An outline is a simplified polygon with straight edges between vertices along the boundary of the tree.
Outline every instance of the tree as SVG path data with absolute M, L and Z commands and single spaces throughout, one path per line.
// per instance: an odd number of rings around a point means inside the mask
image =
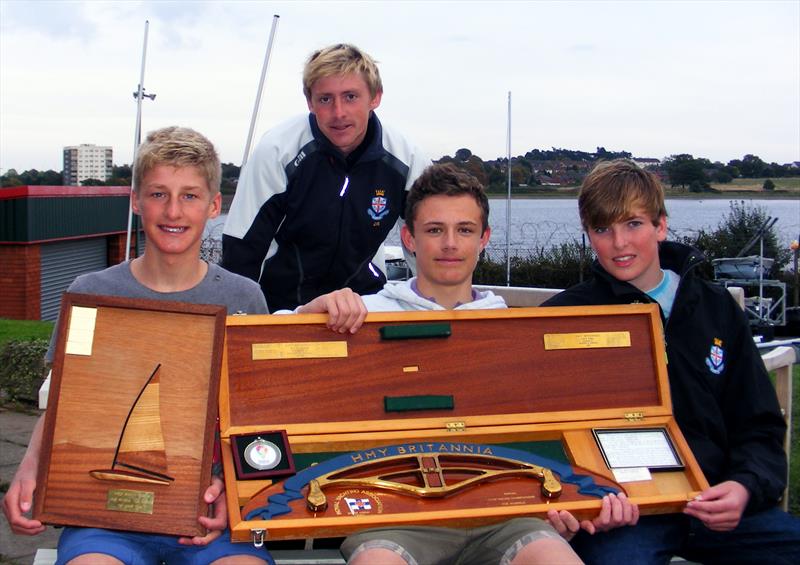
M 685 189 L 687 185 L 691 185 L 694 181 L 698 181 L 701 186 L 705 186 L 708 180 L 704 171 L 704 167 L 706 164 L 710 165 L 707 159 L 695 159 L 691 154 L 680 154 L 671 156 L 665 160 L 663 165 L 668 175 L 672 187 L 679 185 Z
M 58 186 L 63 184 L 63 176 L 62 172 L 58 172 L 53 170 L 48 170 L 41 173 L 40 176 L 41 184 L 44 185 L 54 186 Z
M 718 169 L 713 172 L 711 176 L 713 181 L 722 184 L 726 184 L 731 182 L 733 178 L 730 174 L 723 169 Z
M 232 179 L 238 179 L 240 174 L 240 167 L 232 163 L 221 163 L 222 176 L 223 178 Z
M 8 170 L 5 174 L 0 177 L 0 185 L 3 187 L 9 187 L 20 186 L 24 184 L 21 180 L 16 170 L 12 168 Z
M 103 186 L 106 184 L 105 181 L 100 181 L 102 180 L 92 178 L 88 178 L 80 182 L 81 186 Z
M 774 183 L 771 179 L 767 178 L 763 184 L 763 190 L 768 191 L 774 191 L 775 187 Z
M 465 148 L 461 148 L 456 151 L 455 156 L 456 159 L 464 162 L 468 161 L 472 155 L 472 153 L 469 149 Z
M 763 171 L 767 165 L 757 156 L 749 154 L 744 156 L 741 162 L 740 169 L 742 176 L 746 178 L 757 178 L 764 175 Z

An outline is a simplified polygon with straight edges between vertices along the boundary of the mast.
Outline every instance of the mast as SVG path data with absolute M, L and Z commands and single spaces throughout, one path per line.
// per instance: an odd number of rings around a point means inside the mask
M 143 46 L 141 62 L 140 76 L 137 91 L 132 94 L 137 101 L 137 110 L 135 126 L 135 131 L 134 148 L 132 164 L 132 171 L 135 166 L 138 150 L 141 140 L 141 126 L 142 98 L 148 98 L 154 101 L 156 94 L 145 94 L 144 83 L 144 78 L 149 24 L 149 20 L 145 20 L 145 24 Z M 125 260 L 128 261 L 130 257 L 130 249 L 133 211 L 131 202 L 129 198 L 129 205 L 125 251 Z M 131 185 L 131 194 L 133 194 L 135 187 L 135 176 L 132 174 Z
M 273 17 L 272 25 L 269 37 L 259 83 L 255 100 L 247 139 L 246 143 L 241 167 L 243 168 L 249 157 L 256 124 L 260 107 L 266 75 L 269 63 L 274 37 L 276 32 L 279 19 L 279 15 L 275 14 Z
M 510 223 L 511 201 L 511 180 L 512 176 L 511 167 L 511 91 L 508 92 L 507 145 L 507 192 L 506 215 L 506 278 L 506 286 L 510 286 Z

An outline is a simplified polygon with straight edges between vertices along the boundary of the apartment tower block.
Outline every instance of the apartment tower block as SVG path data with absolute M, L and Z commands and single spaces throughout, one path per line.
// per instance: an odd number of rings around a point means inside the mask
M 91 144 L 80 144 L 82 145 L 64 147 L 63 156 L 63 184 L 69 186 L 81 186 L 83 181 L 90 179 L 105 181 L 111 178 L 113 169 L 113 151 L 111 146 L 98 146 Z

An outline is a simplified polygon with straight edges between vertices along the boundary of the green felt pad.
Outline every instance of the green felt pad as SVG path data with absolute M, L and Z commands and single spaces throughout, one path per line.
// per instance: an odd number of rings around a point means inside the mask
M 400 412 L 422 410 L 450 410 L 454 409 L 454 400 L 452 395 L 416 395 L 418 396 L 384 397 L 385 412 Z
M 382 339 L 386 340 L 409 339 L 443 337 L 447 337 L 451 335 L 451 326 L 449 322 L 447 323 L 434 323 L 410 324 L 391 326 L 382 326 L 379 330 Z

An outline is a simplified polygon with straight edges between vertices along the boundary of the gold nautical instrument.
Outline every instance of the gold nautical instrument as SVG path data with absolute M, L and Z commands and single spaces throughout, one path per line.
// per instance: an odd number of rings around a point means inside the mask
M 356 487 L 380 489 L 423 498 L 443 498 L 478 484 L 510 477 L 531 477 L 541 481 L 541 492 L 544 497 L 550 499 L 558 497 L 562 491 L 562 486 L 551 469 L 522 461 L 490 455 L 474 454 L 451 454 L 432 453 L 428 454 L 408 454 L 386 457 L 379 460 L 356 464 L 321 475 L 310 481 L 306 501 L 308 508 L 314 512 L 323 511 L 327 506 L 327 499 L 323 490 L 329 487 Z

